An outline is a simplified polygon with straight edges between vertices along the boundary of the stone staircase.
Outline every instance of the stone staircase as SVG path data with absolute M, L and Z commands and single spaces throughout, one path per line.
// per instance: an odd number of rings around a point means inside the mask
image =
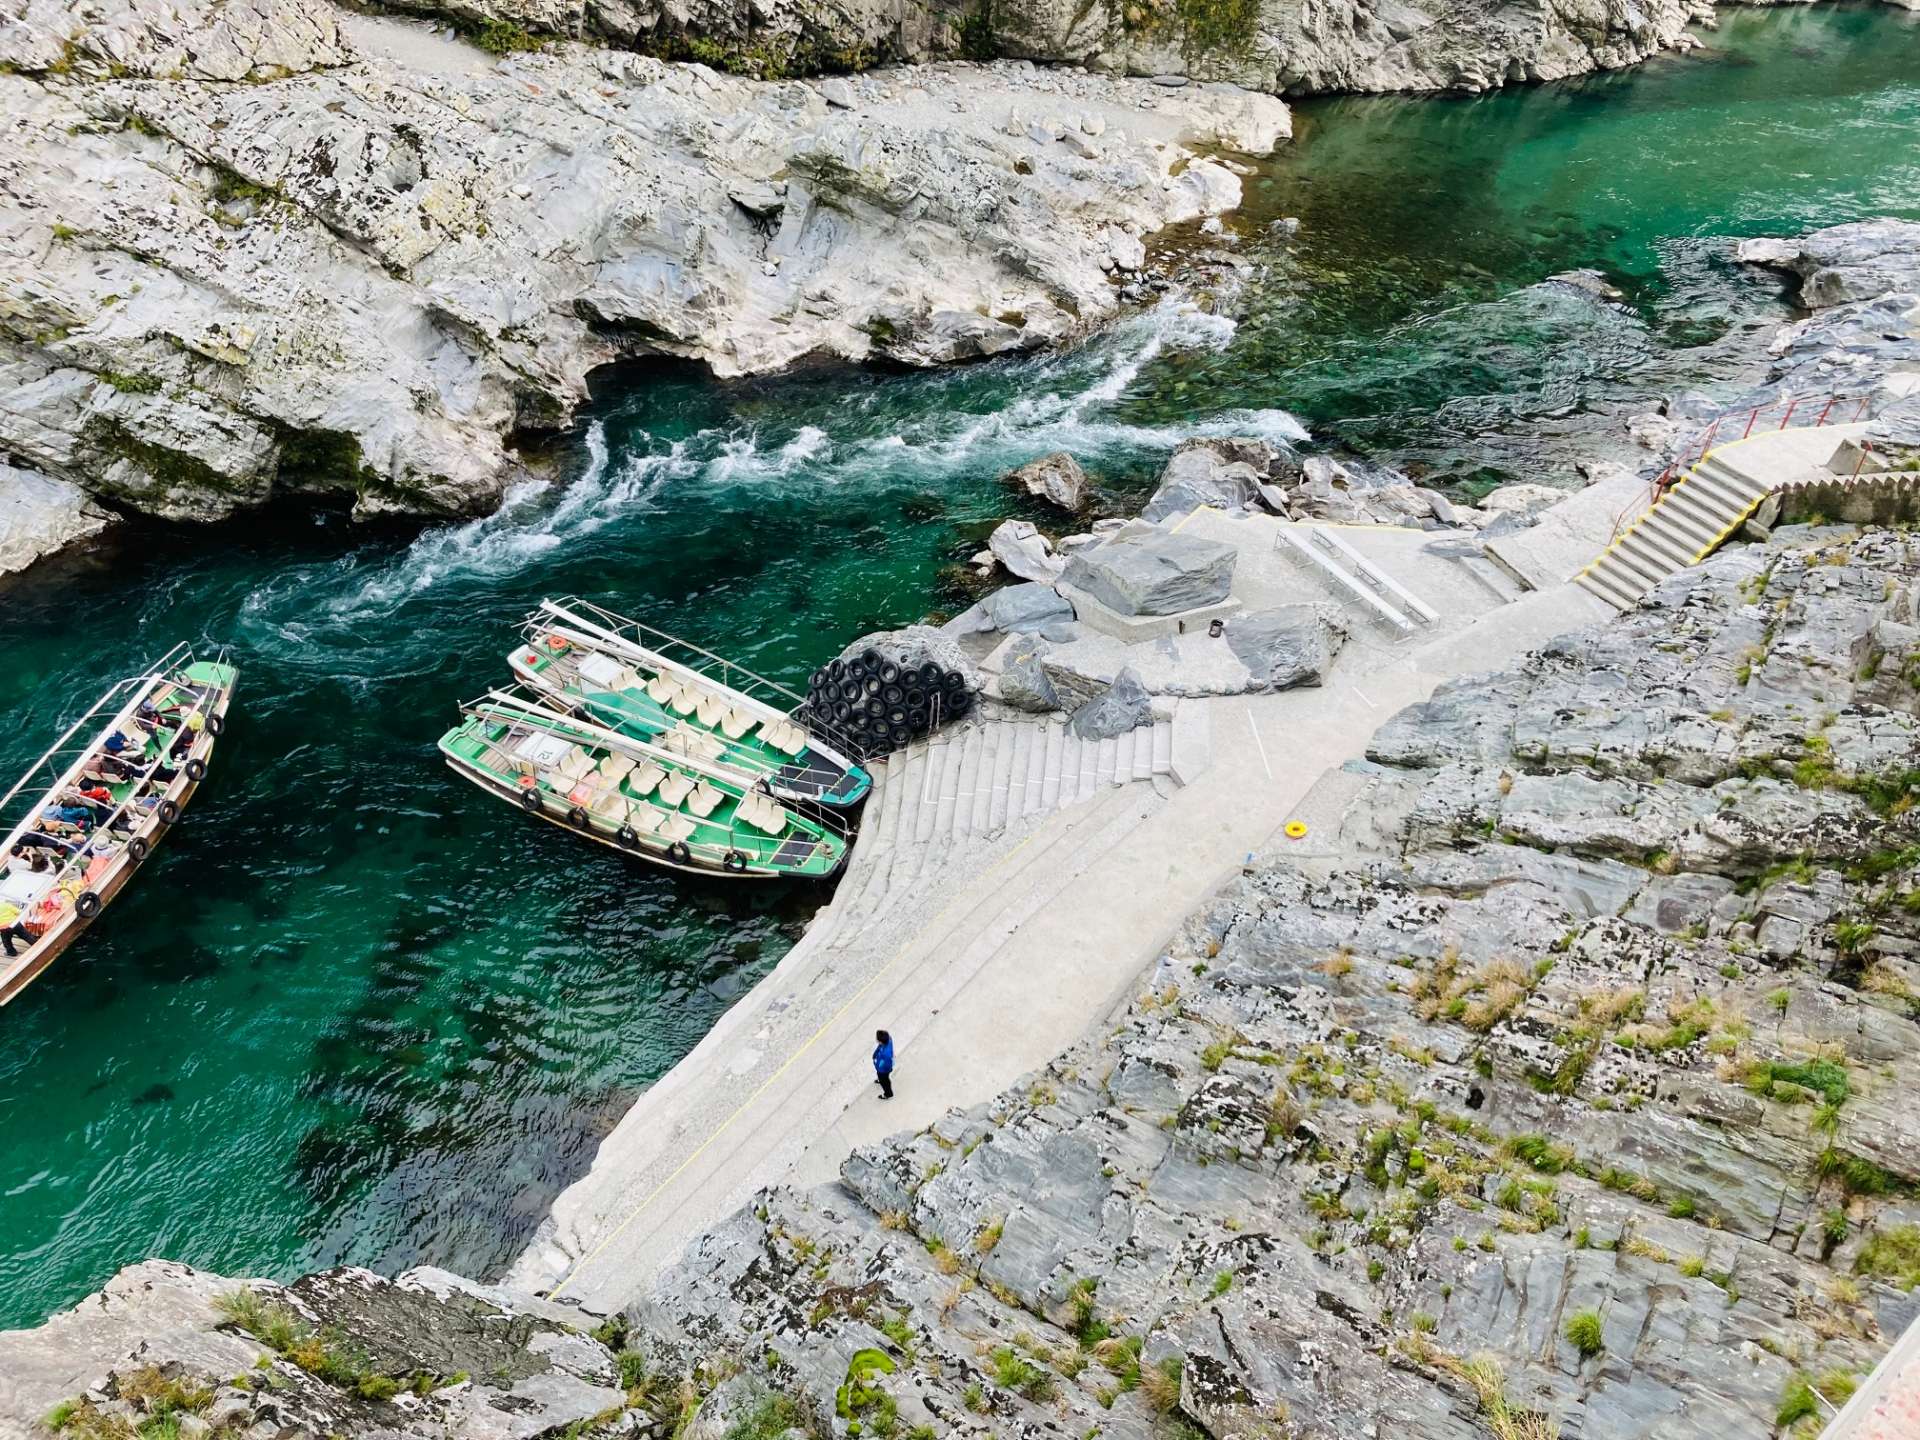
M 1574 577 L 1575 583 L 1624 611 L 1667 577 L 1700 562 L 1735 532 L 1771 492 L 1812 479 L 1834 479 L 1824 466 L 1846 438 L 1864 427 L 1853 424 L 1765 431 L 1710 450 L 1603 551 Z
M 1702 460 L 1623 532 L 1604 553 L 1575 576 L 1575 582 L 1619 609 L 1627 610 L 1663 579 L 1704 559 L 1745 520 L 1773 488 L 1771 479 L 1754 476 L 1714 453 Z
M 1008 831 L 1030 828 L 1047 815 L 1094 799 L 1112 788 L 1139 784 L 1164 797 L 1176 784 L 1176 720 L 1161 720 L 1114 738 L 1086 742 L 1069 735 L 1061 722 L 993 719 L 954 727 L 878 763 L 860 832 L 833 901 L 813 927 L 826 932 L 819 942 L 838 949 L 857 944 L 871 921 L 893 901 L 920 891 L 923 877 L 944 872 L 959 855 L 983 852 Z M 1191 733 L 1181 744 L 1191 750 Z

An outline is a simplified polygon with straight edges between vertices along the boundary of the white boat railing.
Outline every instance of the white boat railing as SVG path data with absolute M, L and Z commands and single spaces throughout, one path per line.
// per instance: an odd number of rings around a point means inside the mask
M 116 683 L 60 736 L 57 740 L 0 799 L 0 824 L 5 824 L 5 814 L 24 791 L 34 796 L 0 841 L 0 861 L 10 854 L 14 844 L 36 826 L 47 806 L 60 803 L 68 790 L 80 782 L 86 763 L 102 754 L 105 738 L 129 725 L 140 708 L 161 684 L 184 685 L 179 675 L 191 661 L 191 648 L 183 642 L 168 652 L 145 673 Z M 50 837 L 68 846 L 60 863 L 46 872 L 40 898 L 64 888 L 83 894 L 92 862 L 103 857 L 120 858 L 134 837 L 101 846 L 101 839 L 146 816 L 135 816 L 135 803 L 157 772 L 169 763 L 165 753 L 141 767 L 128 763 L 133 772 L 126 799 L 116 804 L 86 832 L 69 841 L 59 835 Z M 96 728 L 89 724 L 117 701 L 120 705 L 109 722 Z M 90 737 L 83 744 L 72 743 L 83 731 Z M 57 777 L 48 782 L 44 778 L 58 769 Z
M 461 708 L 464 713 L 475 718 L 536 727 L 549 733 L 569 735 L 588 746 L 658 763 L 669 769 L 691 770 L 741 795 L 754 788 L 721 768 L 696 763 L 676 752 L 667 751 L 512 693 L 497 690 Z M 734 826 L 641 799 L 639 803 L 665 816 L 681 816 L 700 830 L 720 831 L 729 843 L 687 839 L 691 851 L 709 853 L 718 860 L 734 848 L 741 832 Z M 784 800 L 781 806 L 795 817 L 844 841 L 849 836 L 842 823 L 816 807 Z M 755 831 L 754 841 L 777 838 Z
M 606 647 L 627 658 L 689 677 L 717 682 L 762 712 L 764 718 L 789 719 L 809 703 L 804 695 L 698 645 L 575 596 L 544 600 L 521 627 L 530 641 L 558 627 L 575 626 L 585 643 Z M 855 766 L 853 739 L 827 719 L 808 711 L 804 720 L 794 722 L 826 743 L 819 746 L 831 760 L 846 767 Z M 775 704 L 757 691 L 776 695 L 786 704 Z

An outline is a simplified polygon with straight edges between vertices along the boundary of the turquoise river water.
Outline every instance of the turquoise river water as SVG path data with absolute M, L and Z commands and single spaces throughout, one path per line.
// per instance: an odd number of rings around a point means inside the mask
M 1298 106 L 1298 140 L 1250 179 L 1242 251 L 1265 269 L 1224 317 L 1165 303 L 1066 353 L 920 376 L 834 371 L 728 386 L 662 367 L 612 373 L 566 448 L 564 480 L 478 522 L 398 535 L 291 511 L 204 531 L 130 525 L 106 553 L 44 567 L 0 594 L 0 767 L 22 767 L 100 687 L 183 638 L 229 647 L 242 673 L 237 715 L 201 797 L 134 887 L 0 1022 L 0 1326 L 36 1323 L 135 1259 L 162 1254 L 236 1274 L 285 1274 L 343 1260 L 390 1268 L 424 1260 L 483 1275 L 505 1264 L 617 1115 L 790 946 L 821 892 L 736 890 L 667 878 L 533 824 L 447 774 L 432 749 L 457 702 L 500 678 L 514 623 L 545 593 L 583 592 L 794 682 L 856 634 L 953 605 L 940 577 L 1010 506 L 995 477 L 1046 449 L 1072 448 L 1123 507 L 1171 445 L 1192 433 L 1304 435 L 1398 462 L 1466 494 L 1511 478 L 1575 484 L 1565 462 L 1597 427 L 1665 392 L 1733 393 L 1756 378 L 1752 338 L 1789 316 L 1779 280 L 1731 266 L 1725 239 L 1920 208 L 1920 19 L 1886 7 L 1729 11 L 1703 51 L 1622 74 L 1469 100 L 1337 99 Z M 1626 297 L 1613 307 L 1539 280 L 1578 265 L 1601 269 Z M 1290 246 L 1265 230 L 1283 214 L 1304 221 Z

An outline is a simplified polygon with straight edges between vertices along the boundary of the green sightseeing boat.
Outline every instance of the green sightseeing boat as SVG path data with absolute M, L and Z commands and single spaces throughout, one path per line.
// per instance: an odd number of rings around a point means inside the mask
M 564 706 L 620 734 L 715 769 L 747 788 L 761 787 L 782 799 L 845 809 L 861 801 L 872 787 L 868 773 L 829 742 L 818 719 L 804 726 L 793 717 L 804 698 L 702 649 L 577 598 L 544 601 L 523 625 L 525 642 L 508 657 L 518 679 Z
M 844 860 L 850 841 L 824 812 L 791 809 L 721 765 L 655 745 L 555 707 L 552 697 L 500 690 L 462 707 L 463 720 L 440 739 L 439 749 L 453 770 L 499 797 L 598 842 L 670 869 L 737 878 L 817 878 L 832 875 Z

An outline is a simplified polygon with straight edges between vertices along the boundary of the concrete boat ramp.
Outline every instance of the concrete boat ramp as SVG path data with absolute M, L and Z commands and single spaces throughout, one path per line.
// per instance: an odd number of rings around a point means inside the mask
M 1321 525 L 1203 509 L 1162 522 L 1161 530 L 1233 547 L 1231 597 L 1213 608 L 1229 626 L 1280 606 L 1311 606 L 1348 634 L 1317 686 L 1256 693 L 1156 695 L 1152 721 L 1111 739 L 1076 739 L 1063 724 L 994 705 L 875 766 L 875 788 L 838 893 L 784 960 L 621 1119 L 588 1173 L 563 1193 L 508 1281 L 606 1312 L 642 1296 L 689 1239 L 768 1184 L 832 1181 L 849 1150 L 994 1094 L 1048 1061 L 1122 1000 L 1185 916 L 1255 851 L 1330 838 L 1363 778 L 1367 740 L 1387 716 L 1458 675 L 1496 668 L 1556 635 L 1614 614 L 1609 600 L 1568 582 L 1648 505 L 1647 482 L 1625 475 L 1572 496 L 1541 525 L 1483 544 L 1458 532 Z M 1189 626 L 1080 625 L 1074 664 L 1125 663 L 1155 687 L 1233 670 L 1202 617 Z M 881 1101 L 868 1064 L 876 1028 L 890 1030 L 898 1053 L 895 1099 Z M 996 635 L 981 642 L 989 674 L 1017 649 Z

